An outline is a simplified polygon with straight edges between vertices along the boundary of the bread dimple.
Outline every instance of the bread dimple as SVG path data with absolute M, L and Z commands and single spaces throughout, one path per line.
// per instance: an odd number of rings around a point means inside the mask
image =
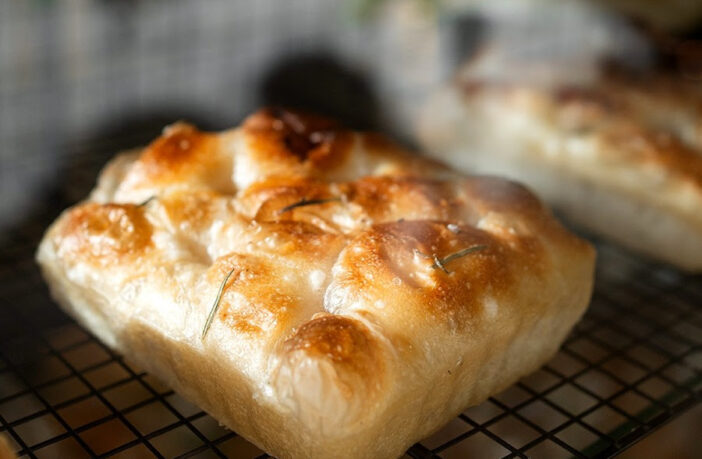
M 353 183 L 350 187 L 348 200 L 351 204 L 363 208 L 373 222 L 384 222 L 402 219 L 409 220 L 455 220 L 470 219 L 470 206 L 454 193 L 454 182 L 412 177 L 365 177 Z
M 343 372 L 349 372 L 366 386 L 366 394 L 371 395 L 378 390 L 378 386 L 384 375 L 384 363 L 381 357 L 380 344 L 367 327 L 355 319 L 338 315 L 326 314 L 320 314 L 300 327 L 283 345 L 283 354 L 302 352 L 310 357 L 328 359 Z M 348 393 L 352 393 L 357 390 L 351 386 Z
M 219 305 L 219 318 L 225 326 L 237 333 L 245 333 L 252 335 L 245 339 L 257 339 L 263 345 L 274 344 L 289 334 L 291 330 L 310 318 L 313 314 L 322 310 L 323 292 L 330 279 L 329 272 L 333 263 L 345 244 L 345 237 L 339 234 L 327 232 L 310 223 L 294 221 L 258 222 L 236 241 L 232 243 L 233 251 L 215 259 L 207 273 L 207 284 L 219 288 L 225 280 Z
M 465 193 L 457 192 L 461 185 L 461 180 L 443 181 L 431 178 L 383 176 L 367 176 L 351 182 L 325 182 L 314 180 L 297 180 L 269 179 L 251 186 L 237 200 L 239 210 L 244 214 L 259 221 L 306 221 L 328 231 L 346 233 L 354 233 L 375 223 L 402 220 L 436 220 L 477 222 L 478 216 L 471 203 L 466 200 Z
M 184 123 L 170 128 L 137 157 L 121 157 L 119 167 L 107 167 L 95 198 L 108 203 L 86 202 L 66 212 L 49 231 L 38 256 L 46 267 L 66 261 L 95 273 L 83 290 L 105 292 L 104 298 L 124 297 L 120 309 L 126 318 L 137 311 L 150 321 L 159 321 L 159 331 L 206 359 L 217 354 L 225 363 L 209 361 L 208 365 L 234 368 L 256 404 L 250 412 L 273 410 L 277 416 L 292 417 L 293 443 L 322 445 L 318 457 L 340 455 L 341 447 L 326 445 L 334 439 L 351 439 L 383 426 L 391 440 L 376 438 L 362 448 L 394 454 L 437 426 L 439 414 L 423 413 L 397 438 L 390 413 L 407 409 L 420 410 L 433 403 L 420 383 L 444 381 L 444 370 L 474 352 L 471 366 L 491 357 L 481 347 L 473 349 L 469 341 L 491 327 L 510 339 L 521 322 L 511 318 L 553 311 L 540 303 L 538 289 L 557 302 L 559 282 L 563 258 L 570 253 L 584 273 L 592 266 L 592 247 L 564 230 L 530 192 L 521 186 L 497 178 L 463 177 L 437 163 L 418 157 L 378 135 L 350 132 L 325 119 L 291 111 L 267 109 L 253 115 L 239 128 L 218 134 L 204 133 Z M 457 379 L 441 389 L 441 409 L 454 414 L 461 405 L 488 395 L 459 390 Z M 224 410 L 227 423 L 243 429 L 240 407 L 219 406 L 225 397 L 219 392 L 207 400 L 206 410 Z M 123 270 L 139 271 L 141 276 L 132 286 L 110 274 L 116 263 Z M 583 285 L 570 314 L 575 318 L 586 304 L 587 280 L 572 280 Z M 67 276 L 68 291 L 84 278 Z M 270 429 L 258 441 L 279 441 Z M 214 374 L 212 388 L 227 385 Z M 495 326 L 505 316 L 510 324 Z M 209 313 L 215 318 L 204 328 Z
M 59 249 L 62 256 L 71 261 L 83 260 L 88 263 L 106 266 L 114 263 L 119 264 L 132 263 L 153 247 L 151 236 L 153 232 L 152 225 L 146 218 L 141 207 L 133 204 L 108 204 L 86 203 L 67 211 L 63 218 L 54 242 Z
M 348 313 L 364 311 L 389 318 L 406 317 L 398 323 L 411 324 L 410 318 L 419 316 L 430 317 L 431 326 L 436 328 L 438 333 L 475 326 L 484 314 L 482 307 L 486 297 L 499 301 L 509 296 L 516 277 L 523 271 L 529 271 L 530 275 L 537 276 L 549 266 L 543 245 L 534 236 L 517 236 L 517 243 L 509 244 L 499 237 L 471 226 L 437 221 L 405 221 L 378 225 L 358 236 L 347 245 L 334 268 L 332 283 L 327 292 L 326 309 L 336 313 Z M 406 325 L 407 335 L 411 338 L 411 325 Z
M 162 207 L 168 219 L 174 228 L 193 233 L 199 233 L 210 228 L 216 219 L 220 219 L 230 213 L 230 197 L 210 190 L 177 190 L 170 193 L 165 193 L 152 199 L 155 205 Z
M 208 279 L 213 284 L 220 284 L 228 277 L 226 284 L 222 287 L 223 293 L 219 302 L 218 318 L 235 333 L 243 333 L 253 335 L 278 335 L 281 329 L 287 330 L 296 317 L 307 311 L 299 311 L 304 307 L 302 295 L 288 286 L 293 279 L 278 279 L 281 270 L 272 269 L 270 261 L 255 256 L 243 254 L 232 254 L 217 261 L 207 273 Z
M 269 179 L 251 186 L 241 195 L 238 201 L 240 209 L 246 215 L 259 221 L 283 221 L 296 220 L 305 215 L 317 215 L 333 213 L 337 212 L 341 201 L 342 193 L 337 191 L 327 183 L 315 180 L 295 179 Z M 307 206 L 295 206 L 308 201 L 321 201 L 316 204 Z

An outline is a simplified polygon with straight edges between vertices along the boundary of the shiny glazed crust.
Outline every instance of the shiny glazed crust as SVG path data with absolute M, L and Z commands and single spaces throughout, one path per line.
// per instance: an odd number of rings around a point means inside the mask
M 102 340 L 126 354 L 227 425 L 273 455 L 283 458 L 396 457 L 466 408 L 507 387 L 548 360 L 586 308 L 592 289 L 594 252 L 590 245 L 564 230 L 532 194 L 515 183 L 491 177 L 464 177 L 438 164 L 409 153 L 378 135 L 349 132 L 322 118 L 284 110 L 265 109 L 249 117 L 240 128 L 218 134 L 204 133 L 184 123 L 171 126 L 146 149 L 117 157 L 105 168 L 90 199 L 64 212 L 46 233 L 37 255 L 52 292 L 63 307 Z M 200 335 L 219 288 L 228 276 L 214 320 L 203 340 Z
M 702 271 L 702 91 L 699 86 L 677 77 L 659 75 L 637 78 L 613 73 L 586 87 L 542 87 L 494 84 L 482 81 L 458 84 L 436 93 L 425 108 L 419 129 L 423 144 L 428 151 L 464 172 L 501 174 L 524 182 L 575 222 L 635 250 L 690 271 Z

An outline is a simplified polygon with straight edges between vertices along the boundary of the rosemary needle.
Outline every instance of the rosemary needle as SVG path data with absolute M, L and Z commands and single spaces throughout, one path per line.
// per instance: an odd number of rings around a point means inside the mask
M 228 273 L 223 281 L 220 286 L 214 302 L 212 306 L 208 316 L 201 334 L 201 340 L 204 340 L 218 309 L 225 286 L 229 279 L 237 267 L 233 267 Z
M 454 260 L 462 257 L 474 252 L 482 250 L 488 247 L 485 245 L 478 245 L 463 249 L 459 251 L 449 255 L 439 260 L 435 259 L 435 263 L 432 267 L 435 269 L 440 268 L 446 272 L 448 272 L 445 267 L 446 264 Z
M 434 262 L 431 267 L 434 269 L 440 269 L 447 274 L 451 274 L 445 266 L 448 263 L 454 260 L 462 257 L 474 252 L 487 248 L 487 245 L 477 245 L 475 246 L 469 247 L 449 255 L 443 258 L 439 258 L 436 254 L 429 255 L 425 254 L 418 250 L 414 248 L 414 253 L 423 257 L 433 259 Z
M 341 201 L 341 197 L 331 197 L 333 198 L 317 199 L 313 199 L 309 200 L 305 198 L 297 202 L 287 206 L 279 210 L 278 213 L 281 214 L 288 212 L 296 208 L 304 206 L 322 204 L 330 202 Z
M 442 260 L 438 258 L 437 254 L 433 254 L 433 257 L 434 263 L 432 266 L 433 269 L 439 268 L 447 274 L 449 274 L 449 272 L 445 267 L 443 264 Z
M 145 206 L 153 200 L 156 199 L 156 196 L 151 196 L 141 203 L 136 206 L 139 207 L 143 207 Z

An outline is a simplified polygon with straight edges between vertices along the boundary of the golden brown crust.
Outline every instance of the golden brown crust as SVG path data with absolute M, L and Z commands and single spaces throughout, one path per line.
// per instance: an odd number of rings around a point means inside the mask
M 307 175 L 322 171 L 334 169 L 344 163 L 351 150 L 353 135 L 349 132 L 341 129 L 337 123 L 319 116 L 277 108 L 266 108 L 249 117 L 243 124 L 242 130 L 251 148 L 259 155 L 258 160 L 281 162 L 291 168 L 297 169 Z
M 112 263 L 132 263 L 152 247 L 152 226 L 145 217 L 141 207 L 133 204 L 106 204 L 86 203 L 72 209 L 68 212 L 57 236 L 57 245 L 61 246 L 65 257 L 77 260 L 83 259 L 89 262 L 107 266 Z
M 38 257 L 66 307 L 108 342 L 124 350 L 139 349 L 134 357 L 218 416 L 224 422 L 282 457 L 379 457 L 395 455 L 465 407 L 530 371 L 551 355 L 586 305 L 591 286 L 593 251 L 588 244 L 567 232 L 526 188 L 497 178 L 462 177 L 434 162 L 417 157 L 379 136 L 342 130 L 335 123 L 306 114 L 267 109 L 251 116 L 240 129 L 209 135 L 182 124 L 169 129 L 139 156 L 107 168 L 94 195 L 103 203 L 88 202 L 68 211 L 47 233 Z M 508 353 L 517 339 L 531 339 L 535 352 L 503 372 L 497 370 L 511 361 Z M 531 337 L 538 316 L 552 333 L 547 341 Z M 207 317 L 215 306 L 217 311 L 204 339 L 200 337 Z M 205 372 L 208 381 L 197 383 L 192 371 Z M 493 356 L 486 336 L 498 335 Z M 153 346 L 155 358 L 142 354 Z
M 220 283 L 232 272 L 223 288 L 223 294 L 220 300 L 218 318 L 235 332 L 253 334 L 259 334 L 277 327 L 287 326 L 296 305 L 294 298 L 279 291 L 269 288 L 266 284 L 274 274 L 266 262 L 249 255 L 233 254 L 217 261 L 208 272 L 207 277 L 213 284 Z M 245 302 L 237 301 L 241 295 L 250 300 Z
M 467 328 L 480 327 L 491 302 L 504 303 L 514 296 L 518 277 L 526 272 L 535 277 L 545 277 L 554 267 L 541 240 L 534 236 L 514 234 L 508 239 L 469 225 L 432 221 L 406 221 L 378 225 L 358 236 L 347 245 L 338 262 L 338 266 L 343 268 L 335 278 L 334 292 L 343 292 L 346 298 L 337 305 L 332 300 L 328 306 L 331 311 L 341 311 L 344 304 L 359 302 L 370 306 L 364 310 L 365 317 L 370 319 L 374 316 L 394 317 L 408 329 L 413 327 L 411 317 L 431 317 L 437 334 L 463 332 Z M 572 252 L 578 256 L 587 256 L 590 249 L 583 243 Z M 392 286 L 392 299 L 387 298 L 388 286 Z M 410 332 L 406 337 L 413 340 Z M 454 256 L 466 252 L 465 256 Z
M 227 153 L 219 136 L 201 131 L 188 123 L 179 122 L 166 128 L 161 136 L 144 149 L 132 166 L 128 169 L 113 198 L 122 201 L 132 201 L 137 195 L 142 201 L 156 195 L 161 189 L 182 187 L 207 189 L 227 193 L 235 191 L 231 178 L 231 159 Z
M 229 197 L 209 190 L 199 190 L 195 191 L 185 190 L 179 190 L 160 197 L 154 197 L 153 202 L 162 206 L 172 224 L 176 227 L 184 231 L 193 232 L 201 232 L 209 228 L 214 220 L 220 215 L 219 208 L 221 206 L 228 207 L 228 202 L 222 201 L 229 201 Z
M 126 180 L 136 182 L 140 181 L 149 182 L 175 182 L 183 180 L 183 176 L 194 176 L 204 174 L 214 165 L 212 151 L 216 142 L 214 136 L 200 131 L 193 126 L 183 123 L 179 123 L 171 126 L 165 130 L 164 134 L 145 148 Z
M 328 359 L 343 375 L 354 375 L 353 380 L 346 380 L 348 394 L 352 394 L 356 389 L 354 385 L 360 383 L 364 385 L 367 396 L 373 396 L 381 386 L 385 371 L 385 363 L 382 358 L 381 346 L 371 332 L 359 321 L 347 317 L 328 314 L 320 314 L 300 327 L 283 345 L 283 354 L 290 354 L 296 352 L 302 352 L 313 358 Z
M 167 128 L 164 134 L 147 147 L 141 155 L 140 164 L 145 169 L 146 179 L 157 180 L 163 176 L 176 175 L 186 169 L 190 169 L 201 164 L 207 168 L 207 160 L 211 158 L 210 150 L 214 145 L 214 136 L 199 131 L 194 126 L 183 123 L 178 123 Z

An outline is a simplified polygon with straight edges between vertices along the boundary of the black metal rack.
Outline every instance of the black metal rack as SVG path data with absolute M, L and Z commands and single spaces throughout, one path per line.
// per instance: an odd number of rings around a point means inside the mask
M 608 457 L 622 450 L 702 400 L 702 282 L 699 277 L 687 276 L 669 267 L 651 264 L 606 243 L 597 242 L 599 253 L 596 289 L 591 307 L 551 363 L 504 392 L 468 410 L 437 433 L 408 450 L 409 457 L 465 457 L 470 453 L 485 457 Z M 91 186 L 98 165 L 105 155 L 85 155 L 66 174 L 69 184 L 51 197 L 30 218 L 0 241 L 0 431 L 20 457 L 260 457 L 264 453 L 236 434 L 218 425 L 216 421 L 83 331 L 53 304 L 33 261 L 33 253 L 44 228 L 71 199 Z M 114 144 L 91 145 L 89 151 L 114 151 Z

